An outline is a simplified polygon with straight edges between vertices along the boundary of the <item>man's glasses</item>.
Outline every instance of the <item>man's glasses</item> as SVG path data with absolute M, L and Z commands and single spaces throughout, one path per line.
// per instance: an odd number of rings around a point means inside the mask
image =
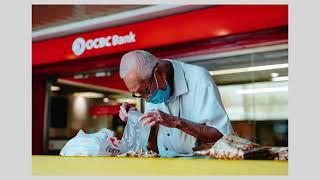
M 152 82 L 154 71 L 158 63 L 156 63 L 156 64 L 153 68 L 152 72 L 152 76 L 150 77 L 149 82 L 150 82 L 149 85 L 146 90 L 145 94 L 150 94 L 151 89 L 152 85 L 153 80 Z M 142 98 L 144 94 L 138 93 L 139 92 L 134 92 L 133 91 L 132 96 L 138 98 Z M 146 81 L 145 82 L 146 84 Z

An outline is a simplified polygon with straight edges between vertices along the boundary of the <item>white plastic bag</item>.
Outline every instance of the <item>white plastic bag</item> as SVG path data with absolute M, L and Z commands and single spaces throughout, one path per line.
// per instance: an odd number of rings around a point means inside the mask
M 121 142 L 121 147 L 120 149 L 121 153 L 125 153 L 129 151 L 131 151 L 136 152 L 141 150 L 142 149 L 147 152 L 148 140 L 151 128 L 148 126 L 144 126 L 138 119 L 143 114 L 137 111 L 129 111 L 128 114 L 128 119 L 123 135 Z
M 115 138 L 112 131 L 104 128 L 97 133 L 91 134 L 87 134 L 80 130 L 76 136 L 67 142 L 67 144 L 63 148 L 60 153 L 61 156 L 114 156 L 132 151 L 134 152 L 143 151 L 147 152 L 148 140 L 151 128 L 149 126 L 145 126 L 137 119 L 143 114 L 137 111 L 128 111 L 128 120 L 123 135 L 121 142 Z
M 66 145 L 63 148 L 60 153 L 61 156 L 111 156 L 120 154 L 120 144 L 121 142 L 114 137 L 114 132 L 105 128 L 99 131 L 99 132 L 91 134 L 87 134 L 81 130 L 79 131 L 75 137 L 68 141 Z

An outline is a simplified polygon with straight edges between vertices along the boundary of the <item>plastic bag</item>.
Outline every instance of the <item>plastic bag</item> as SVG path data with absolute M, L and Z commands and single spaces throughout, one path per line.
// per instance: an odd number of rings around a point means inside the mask
M 61 156 L 115 156 L 129 152 L 148 152 L 147 146 L 148 144 L 148 140 L 151 128 L 149 126 L 145 126 L 137 119 L 143 114 L 137 111 L 129 111 L 127 124 L 124 131 L 123 136 L 121 141 L 114 137 L 114 135 L 112 131 L 104 128 L 97 133 L 91 134 L 87 134 L 81 130 L 78 133 L 75 137 L 68 141 L 66 145 L 63 148 L 60 153 Z
M 129 151 L 139 152 L 142 148 L 143 151 L 147 151 L 148 140 L 151 128 L 148 126 L 144 126 L 138 119 L 143 114 L 137 111 L 129 111 L 128 114 L 128 120 L 122 137 L 120 149 L 121 153 L 125 153 Z
M 111 156 L 120 154 L 120 146 L 121 142 L 114 137 L 114 132 L 105 128 L 99 131 L 99 132 L 91 134 L 86 134 L 84 131 L 80 130 L 75 137 L 68 141 L 65 146 L 64 146 L 60 152 L 61 157 L 62 156 Z

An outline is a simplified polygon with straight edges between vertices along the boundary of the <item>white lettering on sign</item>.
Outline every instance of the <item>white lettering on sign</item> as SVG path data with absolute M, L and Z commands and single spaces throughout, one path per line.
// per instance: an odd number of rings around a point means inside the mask
M 74 54 L 78 56 L 84 53 L 86 49 L 87 50 L 98 49 L 106 47 L 116 46 L 125 44 L 132 43 L 136 42 L 135 35 L 133 32 L 129 32 L 129 34 L 127 35 L 122 36 L 116 35 L 111 36 L 103 37 L 92 39 L 85 40 L 84 38 L 80 37 L 79 37 L 76 39 L 74 41 L 72 45 L 72 50 L 74 53 Z

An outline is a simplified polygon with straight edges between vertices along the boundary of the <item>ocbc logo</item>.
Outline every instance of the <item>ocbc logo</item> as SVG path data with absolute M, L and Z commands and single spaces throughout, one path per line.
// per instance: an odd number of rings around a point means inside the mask
M 87 42 L 84 38 L 80 37 L 77 37 L 79 38 L 75 39 L 72 45 L 72 50 L 74 53 L 74 54 L 78 56 L 84 53 L 85 51 L 86 50 L 97 49 L 101 48 L 114 46 L 121 45 L 129 43 L 132 43 L 136 41 L 135 38 L 135 34 L 131 32 L 127 35 L 121 36 L 115 35 L 111 36 L 103 37 L 92 39 L 88 39 Z

